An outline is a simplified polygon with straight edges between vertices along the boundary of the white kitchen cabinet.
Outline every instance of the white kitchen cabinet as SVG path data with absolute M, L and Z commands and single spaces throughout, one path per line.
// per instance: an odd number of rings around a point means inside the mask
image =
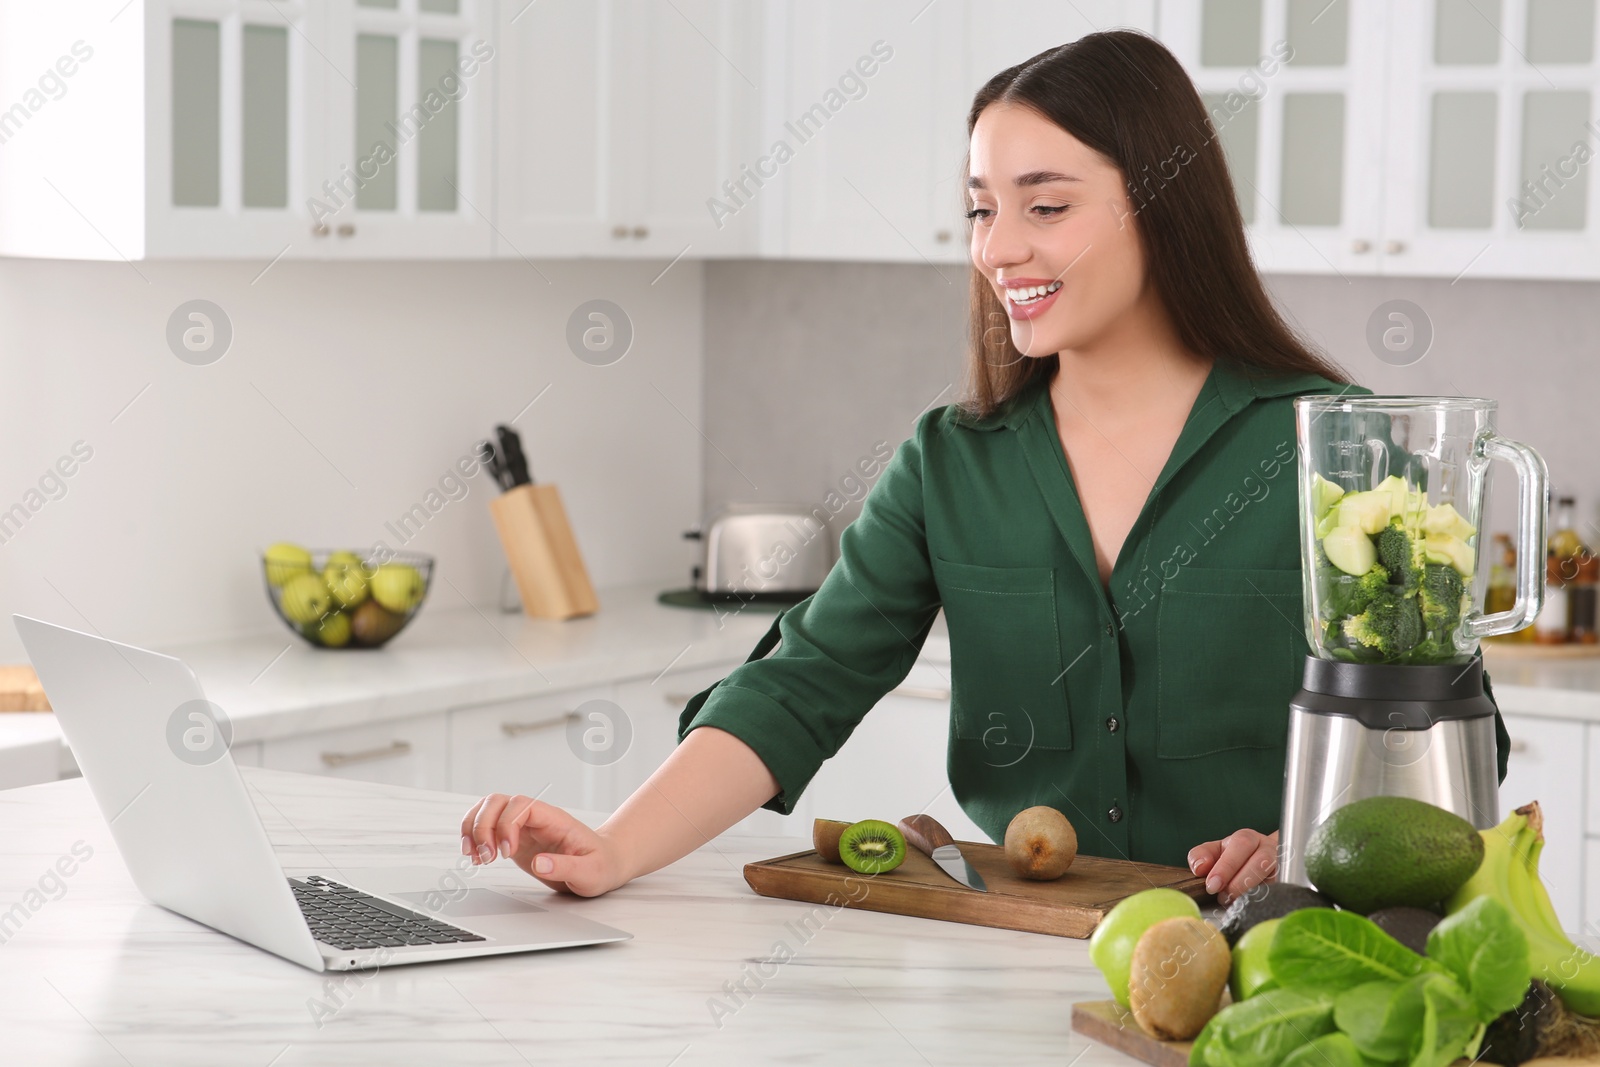
M 820 769 L 807 792 L 816 817 L 853 821 L 875 817 L 892 823 L 914 813 L 932 814 L 957 840 L 986 841 L 990 838 L 961 810 L 948 785 L 947 757 L 950 717 L 950 686 L 947 668 L 925 664 L 915 666 L 903 683 L 879 702 L 863 719 L 839 752 Z
M 481 258 L 491 255 L 493 228 L 493 91 L 501 59 L 494 42 L 493 0 L 335 0 L 327 4 L 327 29 L 323 46 L 328 186 L 319 184 L 308 225 L 323 254 L 334 258 Z
M 1196 81 L 1227 153 L 1258 267 L 1270 271 L 1488 277 L 1600 277 L 1600 227 L 1593 208 L 1594 94 L 1600 85 L 1594 0 L 1552 3 L 1535 0 L 1422 0 L 1401 5 L 1369 0 L 1161 0 L 1158 32 Z
M 631 742 L 615 761 L 608 764 L 598 805 L 605 810 L 614 810 L 636 791 L 672 753 L 678 742 L 677 733 L 680 714 L 694 695 L 725 677 L 738 665 L 738 661 L 698 668 L 669 672 L 653 678 L 640 678 L 619 683 L 615 701 L 627 718 Z
M 1592 952 L 1600 953 L 1600 836 L 1588 837 L 1586 845 L 1587 856 L 1584 885 L 1584 914 L 1581 928 L 1578 932 L 1584 939 L 1582 943 Z
M 450 759 L 450 788 L 458 793 L 483 794 L 494 792 L 526 795 L 565 808 L 606 807 L 599 799 L 598 767 L 580 757 L 572 739 L 572 732 L 589 726 L 579 721 L 580 710 L 591 701 L 611 702 L 614 689 L 608 685 L 455 709 L 449 713 Z
M 325 33 L 327 5 L 297 0 L 105 0 L 60 5 L 6 0 L 0 7 L 0 100 L 15 103 L 0 120 L 0 255 L 110 260 L 170 257 L 302 257 L 316 255 L 304 225 L 306 196 L 321 179 L 323 115 L 318 99 L 324 71 L 314 43 Z
M 1500 788 L 1500 818 L 1532 800 L 1539 801 L 1544 820 L 1545 845 L 1538 864 L 1549 894 L 1564 927 L 1575 934 L 1583 922 L 1584 906 L 1581 883 L 1584 875 L 1586 750 L 1586 724 L 1503 712 L 1503 719 L 1513 744 L 1506 777 Z
M 763 73 L 760 8 L 733 0 L 680 0 L 670 5 L 648 0 L 509 0 L 500 7 L 498 156 L 500 256 L 704 257 L 755 254 L 758 212 L 746 209 L 725 217 L 711 210 L 723 182 L 740 180 L 740 166 L 753 161 Z
M 317 774 L 428 789 L 448 788 L 448 729 L 443 712 L 392 721 L 261 742 L 260 766 L 268 769 Z

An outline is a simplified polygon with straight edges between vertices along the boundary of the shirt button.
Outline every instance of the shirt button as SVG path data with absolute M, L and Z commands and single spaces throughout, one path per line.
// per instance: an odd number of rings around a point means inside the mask
M 1119 729 L 1120 723 L 1116 716 L 1112 716 L 1107 719 L 1105 724 L 1108 732 L 1115 733 Z
M 1122 814 L 1120 807 L 1113 805 L 1107 813 L 1108 819 L 1114 823 L 1120 821 Z
M 1108 622 L 1105 626 L 1105 633 L 1109 636 L 1114 633 L 1114 625 Z

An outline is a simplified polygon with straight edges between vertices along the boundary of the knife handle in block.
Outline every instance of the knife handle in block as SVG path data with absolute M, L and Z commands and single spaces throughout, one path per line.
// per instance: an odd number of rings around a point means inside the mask
M 941 846 L 955 844 L 953 837 L 935 818 L 925 814 L 919 814 L 906 817 L 897 824 L 911 846 L 931 857 L 935 849 Z
M 551 483 L 517 485 L 488 503 L 519 590 L 525 614 L 538 618 L 563 619 L 592 614 L 598 610 L 598 601 L 567 518 L 558 489 Z

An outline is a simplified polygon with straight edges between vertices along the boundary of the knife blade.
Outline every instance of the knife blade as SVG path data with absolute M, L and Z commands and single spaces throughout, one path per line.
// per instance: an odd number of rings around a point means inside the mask
M 923 814 L 905 817 L 898 824 L 908 843 L 931 858 L 942 870 L 960 884 L 977 891 L 987 892 L 986 882 L 965 858 L 949 832 L 933 817 Z
M 532 480 L 518 434 L 507 425 L 497 425 L 496 430 L 502 462 L 509 473 L 513 486 L 530 484 Z

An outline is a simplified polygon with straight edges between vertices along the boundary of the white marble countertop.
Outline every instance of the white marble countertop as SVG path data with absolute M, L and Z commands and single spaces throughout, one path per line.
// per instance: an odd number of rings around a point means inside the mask
M 1600 724 L 1600 657 L 1573 659 L 1530 658 L 1486 641 L 1483 646 L 1485 670 L 1490 679 L 1498 706 L 1503 713 L 1532 715 L 1589 722 Z
M 757 896 L 742 881 L 742 863 L 804 848 L 796 839 L 721 837 L 670 867 L 596 900 L 548 896 L 549 907 L 574 908 L 636 935 L 616 945 L 389 968 L 341 995 L 319 1028 L 311 1005 L 330 1005 L 339 975 L 318 975 L 152 905 L 139 896 L 82 779 L 0 792 L 0 906 L 31 899 L 37 904 L 0 944 L 0 1064 L 262 1067 L 413 1065 L 641 1064 L 650 1067 L 776 1063 L 1127 1065 L 1135 1061 L 1070 1033 L 1070 1003 L 1107 996 L 1082 941 L 851 910 L 817 911 L 816 932 L 802 939 L 795 926 L 814 906 Z M 284 865 L 354 866 L 399 863 L 451 866 L 459 859 L 458 821 L 473 797 L 244 768 L 272 840 Z M 71 875 L 33 899 L 28 896 L 79 840 L 94 851 Z M 474 884 L 541 888 L 506 860 L 476 871 Z M 753 991 L 731 1000 L 727 988 L 741 980 Z M 787 963 L 764 963 L 787 950 Z
M 627 677 L 653 678 L 661 672 L 743 661 L 772 622 L 773 610 L 733 605 L 712 612 L 659 605 L 654 585 L 600 590 L 601 609 L 596 615 L 562 622 L 467 607 L 444 610 L 428 605 L 402 634 L 380 650 L 320 650 L 281 628 L 248 638 L 159 647 L 158 651 L 181 657 L 196 671 L 208 699 L 222 708 L 233 723 L 235 744 L 251 742 L 577 688 Z M 10 717 L 0 714 L 0 747 L 37 742 L 39 724 L 9 726 Z M 948 663 L 950 649 L 942 618 L 923 649 L 926 660 Z

